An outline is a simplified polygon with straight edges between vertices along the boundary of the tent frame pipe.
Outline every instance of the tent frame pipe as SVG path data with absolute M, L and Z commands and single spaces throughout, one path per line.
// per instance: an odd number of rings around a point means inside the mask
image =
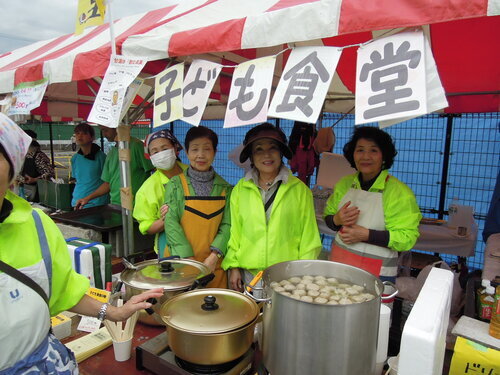
M 122 208 L 121 206 L 122 214 L 123 240 L 124 257 L 132 253 L 135 247 L 134 240 L 133 219 L 131 210 L 124 207 L 122 201 Z M 131 188 L 130 156 L 130 137 L 126 140 L 118 139 L 119 156 L 121 151 L 126 149 L 129 156 L 126 161 L 119 157 L 120 171 L 120 177 L 121 187 L 126 190 Z M 130 125 L 127 118 L 126 124 L 120 125 L 129 128 L 129 136 L 130 134 Z

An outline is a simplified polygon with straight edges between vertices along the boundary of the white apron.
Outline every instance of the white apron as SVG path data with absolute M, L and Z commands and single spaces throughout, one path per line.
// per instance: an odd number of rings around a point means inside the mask
M 47 303 L 43 300 L 41 296 L 31 288 L 5 273 L 0 273 L 0 311 L 2 311 L 2 327 L 0 331 L 0 375 L 9 374 L 57 374 L 77 374 L 76 362 L 70 363 L 73 356 L 68 350 L 64 351 L 64 346 L 49 334 L 50 324 L 50 315 Z M 42 287 L 49 298 L 51 293 L 52 266 L 49 248 L 41 220 L 37 212 L 33 209 L 33 216 L 37 228 L 43 259 L 34 265 L 18 269 Z
M 386 276 L 391 277 L 396 276 L 397 270 L 397 261 L 398 253 L 387 248 L 363 242 L 359 242 L 354 244 L 345 244 L 340 238 L 340 236 L 336 236 L 331 251 L 331 260 L 352 265 L 366 270 L 377 276 Z M 351 206 L 356 206 L 361 210 L 356 224 L 369 229 L 378 230 L 385 230 L 385 222 L 382 196 L 382 192 L 371 192 L 350 188 L 339 203 L 339 208 L 349 201 L 351 201 Z

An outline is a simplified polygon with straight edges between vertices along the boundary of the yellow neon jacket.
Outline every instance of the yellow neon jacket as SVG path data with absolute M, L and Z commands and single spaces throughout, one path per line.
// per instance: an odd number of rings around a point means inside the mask
M 411 249 L 416 242 L 419 236 L 418 226 L 422 217 L 415 197 L 411 189 L 406 185 L 393 176 L 389 174 L 387 170 L 383 170 L 368 191 L 371 192 L 382 192 L 382 198 L 386 230 L 389 231 L 389 248 L 396 251 L 406 251 Z M 324 217 L 336 214 L 339 208 L 338 206 L 340 201 L 350 188 L 361 189 L 357 171 L 357 173 L 343 177 L 335 186 L 333 194 L 329 197 L 324 213 Z
M 316 259 L 322 247 L 314 210 L 312 194 L 308 187 L 290 173 L 287 183 L 281 184 L 273 204 L 269 221 L 267 224 L 262 198 L 258 188 L 252 180 L 241 179 L 233 189 L 231 197 L 231 230 L 228 250 L 222 264 L 223 269 L 236 268 L 244 268 L 254 273 L 279 262 L 303 259 Z
M 5 198 L 13 204 L 13 209 L 7 218 L 0 225 L 0 259 L 13 267 L 18 269 L 34 265 L 42 260 L 42 254 L 35 224 L 32 214 L 32 208 L 29 203 L 8 190 Z M 51 254 L 53 274 L 52 279 L 52 292 L 49 302 L 50 313 L 53 316 L 76 305 L 86 292 L 89 286 L 89 280 L 83 276 L 78 274 L 73 270 L 67 246 L 62 234 L 53 221 L 41 211 L 37 210 L 40 215 Z
M 165 195 L 166 185 L 170 180 L 162 171 L 156 170 L 142 185 L 137 192 L 135 199 L 135 203 L 133 212 L 133 216 L 139 223 L 139 229 L 142 234 L 147 234 L 147 232 L 153 223 L 160 218 L 160 208 L 165 202 Z M 158 249 L 158 243 L 159 233 L 155 235 L 154 249 L 157 253 Z M 178 161 L 176 162 L 184 172 L 188 167 L 188 166 Z

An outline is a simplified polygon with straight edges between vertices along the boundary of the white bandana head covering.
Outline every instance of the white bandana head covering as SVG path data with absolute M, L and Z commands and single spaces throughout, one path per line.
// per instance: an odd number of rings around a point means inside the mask
M 25 156 L 32 141 L 32 138 L 25 133 L 17 124 L 4 114 L 0 112 L 0 143 L 5 150 L 14 168 L 14 176 L 17 176 L 21 170 L 23 165 Z

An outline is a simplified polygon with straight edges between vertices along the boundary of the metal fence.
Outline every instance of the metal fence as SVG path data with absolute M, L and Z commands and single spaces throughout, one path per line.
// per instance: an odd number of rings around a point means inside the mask
M 474 206 L 475 217 L 479 227 L 479 233 L 475 256 L 467 259 L 469 267 L 478 269 L 483 267 L 484 244 L 482 240 L 482 231 L 497 176 L 499 172 L 500 150 L 500 116 L 497 112 L 485 114 L 464 114 L 459 117 L 443 117 L 439 115 L 428 115 L 384 129 L 394 138 L 398 154 L 390 173 L 411 187 L 415 194 L 425 217 L 446 218 L 446 210 L 453 197 L 458 197 L 461 204 Z M 219 135 L 219 146 L 214 165 L 216 171 L 230 183 L 235 184 L 243 175 L 243 170 L 228 160 L 228 155 L 233 149 L 242 143 L 245 133 L 249 130 L 249 126 L 224 129 L 222 120 L 202 121 L 202 124 L 214 130 Z M 354 116 L 325 113 L 320 122 L 322 127 L 333 126 L 336 137 L 334 152 L 341 153 L 344 145 L 351 136 L 354 126 Z M 54 127 L 54 139 L 70 139 L 74 126 L 60 125 Z M 172 128 L 182 144 L 190 125 L 181 121 L 175 121 Z M 143 140 L 151 130 L 146 126 L 132 127 L 132 135 Z M 288 137 L 293 127 L 293 121 L 285 120 L 270 120 L 282 128 Z M 44 139 L 48 132 L 42 123 L 35 126 L 25 126 L 40 132 L 39 138 Z M 451 256 L 442 256 L 447 262 L 457 261 Z M 323 245 L 328 248 L 332 238 L 326 238 Z M 185 154 L 181 153 L 182 161 L 187 162 Z M 312 177 L 311 186 L 316 182 Z
M 491 114 L 465 114 L 460 117 L 453 117 L 451 127 L 449 118 L 438 115 L 429 115 L 384 129 L 394 138 L 398 154 L 390 173 L 405 183 L 414 191 L 424 216 L 434 218 L 442 217 L 447 218 L 447 208 L 453 197 L 458 197 L 461 204 L 474 206 L 475 217 L 479 227 L 479 232 L 475 256 L 467 259 L 468 267 L 479 269 L 483 267 L 484 245 L 481 237 L 485 219 L 499 170 L 500 152 L 500 116 L 496 113 Z M 223 129 L 223 121 L 202 121 L 202 124 L 214 130 L 219 135 L 219 145 L 214 167 L 229 183 L 234 184 L 243 176 L 244 171 L 228 160 L 228 153 L 242 142 L 245 134 L 250 127 Z M 334 152 L 341 153 L 344 145 L 351 136 L 354 126 L 354 115 L 343 116 L 339 114 L 325 114 L 322 119 L 322 127 L 335 125 L 334 130 L 336 137 Z M 177 120 L 173 127 L 175 134 L 183 142 L 186 133 L 191 125 Z M 293 126 L 293 121 L 279 120 L 279 125 L 289 137 Z M 450 263 L 456 261 L 456 257 L 443 255 L 443 259 Z M 325 238 L 324 246 L 328 248 L 332 238 Z M 443 176 L 444 163 L 448 163 L 447 174 Z M 447 140 L 449 140 L 449 153 L 445 153 Z M 311 185 L 316 183 L 313 177 Z

